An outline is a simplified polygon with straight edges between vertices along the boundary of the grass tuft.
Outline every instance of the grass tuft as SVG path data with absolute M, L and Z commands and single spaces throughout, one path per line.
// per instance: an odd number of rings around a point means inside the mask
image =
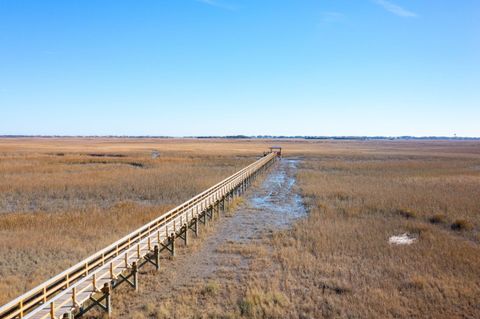
M 412 219 L 417 217 L 417 213 L 412 210 L 408 209 L 397 209 L 396 208 L 395 213 L 407 219 Z
M 207 283 L 201 292 L 204 295 L 208 295 L 213 296 L 217 295 L 219 290 L 220 290 L 220 286 L 218 282 L 214 281 L 211 281 Z
M 457 231 L 469 231 L 473 229 L 473 223 L 465 219 L 456 219 L 451 225 L 451 229 Z
M 447 222 L 447 218 L 445 214 L 436 214 L 428 218 L 430 223 L 435 224 L 445 224 Z

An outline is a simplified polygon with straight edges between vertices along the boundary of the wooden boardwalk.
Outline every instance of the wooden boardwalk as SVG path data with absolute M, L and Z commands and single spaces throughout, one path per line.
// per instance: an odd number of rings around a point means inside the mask
M 0 319 L 29 318 L 35 319 L 72 318 L 81 316 L 93 307 L 99 307 L 111 315 L 111 294 L 113 289 L 124 283 L 131 286 L 136 290 L 138 286 L 138 269 L 149 264 L 158 270 L 160 266 L 160 253 L 165 252 L 175 256 L 175 241 L 180 240 L 188 244 L 190 233 L 197 235 L 201 224 L 206 224 L 217 216 L 235 196 L 239 196 L 253 180 L 261 172 L 274 162 L 277 157 L 277 153 L 271 152 L 258 160 L 217 184 L 131 233 L 107 247 L 8 303 L 0 308 Z

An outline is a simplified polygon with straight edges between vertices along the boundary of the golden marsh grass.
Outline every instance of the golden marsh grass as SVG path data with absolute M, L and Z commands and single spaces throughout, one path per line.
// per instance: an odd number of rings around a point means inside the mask
M 286 155 L 301 158 L 296 184 L 309 211 L 309 215 L 288 230 L 275 232 L 259 244 L 225 244 L 224 253 L 244 255 L 248 258 L 248 269 L 238 273 L 228 267 L 207 281 L 181 287 L 169 298 L 157 300 L 154 285 L 134 295 L 120 292 L 114 301 L 121 303 L 115 311 L 117 317 L 154 318 L 186 317 L 191 318 L 402 318 L 421 317 L 444 318 L 474 318 L 480 316 L 480 143 L 459 141 L 301 141 L 152 140 L 9 140 L 0 142 L 0 175 L 2 179 L 0 228 L 1 278 L 0 296 L 6 301 L 36 282 L 40 281 L 105 245 L 132 229 L 249 163 L 270 144 L 282 144 Z M 388 243 L 389 236 L 408 233 L 418 239 L 413 245 L 395 246 Z M 126 157 L 93 157 L 86 153 L 122 154 Z M 160 157 L 154 161 L 149 155 L 152 149 L 159 149 Z M 130 162 L 141 163 L 143 167 L 131 166 Z M 231 266 L 239 261 L 232 257 Z

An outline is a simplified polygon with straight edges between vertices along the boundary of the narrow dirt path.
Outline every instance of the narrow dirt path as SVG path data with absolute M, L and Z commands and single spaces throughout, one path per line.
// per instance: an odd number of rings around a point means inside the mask
M 255 253 L 251 251 L 238 252 L 243 244 L 251 243 L 274 231 L 288 227 L 297 219 L 305 215 L 306 211 L 302 203 L 300 195 L 295 192 L 295 174 L 297 169 L 298 159 L 282 159 L 272 167 L 262 181 L 258 182 L 245 193 L 244 200 L 234 211 L 224 215 L 207 229 L 201 227 L 200 231 L 204 232 L 199 239 L 193 238 L 191 247 L 178 249 L 178 254 L 173 260 L 163 259 L 160 273 L 142 269 L 139 279 L 140 291 L 134 294 L 129 287 L 120 289 L 117 298 L 114 293 L 114 309 L 118 317 L 130 317 L 132 311 L 141 305 L 150 302 L 158 303 L 175 295 L 178 291 L 200 283 L 204 284 L 210 280 L 219 280 L 223 277 L 233 278 L 242 276 L 248 270 L 250 254 Z

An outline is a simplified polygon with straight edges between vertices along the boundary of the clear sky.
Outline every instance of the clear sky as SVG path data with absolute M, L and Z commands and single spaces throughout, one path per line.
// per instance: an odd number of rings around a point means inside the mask
M 0 0 L 0 134 L 121 135 L 228 135 L 232 134 L 313 135 L 439 135 L 480 136 L 480 1 L 476 0 L 131 0 L 70 0 L 66 1 L 30 0 Z

